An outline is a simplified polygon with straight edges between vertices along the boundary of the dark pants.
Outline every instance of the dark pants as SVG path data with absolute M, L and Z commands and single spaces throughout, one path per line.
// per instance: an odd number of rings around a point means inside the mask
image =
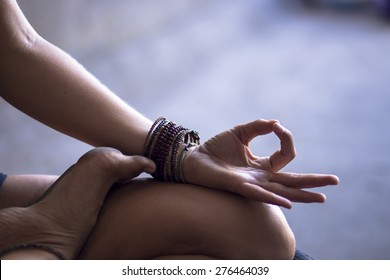
M 308 255 L 304 253 L 299 250 L 296 250 L 295 253 L 293 260 L 313 260 L 313 258 Z

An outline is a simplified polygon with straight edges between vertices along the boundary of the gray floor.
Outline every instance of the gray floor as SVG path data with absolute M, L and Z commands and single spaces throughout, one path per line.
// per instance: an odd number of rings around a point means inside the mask
M 153 119 L 162 115 L 200 131 L 203 139 L 239 123 L 259 118 L 277 118 L 294 133 L 298 155 L 286 171 L 334 173 L 340 177 L 340 186 L 323 189 L 328 199 L 327 204 L 295 205 L 292 210 L 284 211 L 296 235 L 299 248 L 319 259 L 390 259 L 390 130 L 388 125 L 390 108 L 389 82 L 390 64 L 390 25 L 385 23 L 371 11 L 360 11 L 344 13 L 327 10 L 309 10 L 282 0 L 215 1 L 203 0 L 135 1 L 69 0 L 19 0 L 20 4 L 31 22 L 41 34 L 74 56 L 111 89 L 141 112 Z M 60 174 L 90 147 L 49 129 L 28 118 L 0 100 L 0 170 L 9 173 L 39 173 Z M 259 155 L 270 153 L 278 144 L 275 136 L 268 136 L 253 143 L 252 150 Z

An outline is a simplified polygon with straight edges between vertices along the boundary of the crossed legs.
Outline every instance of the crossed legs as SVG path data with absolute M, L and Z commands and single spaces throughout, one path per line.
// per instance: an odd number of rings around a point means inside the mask
M 87 259 L 140 259 L 163 258 L 185 258 L 200 257 L 224 259 L 277 259 L 292 258 L 294 253 L 294 238 L 279 208 L 258 202 L 248 200 L 236 195 L 191 185 L 182 185 L 158 182 L 151 180 L 134 180 L 111 193 L 101 211 L 99 220 L 80 256 Z
M 93 149 L 86 154 L 46 190 L 35 203 L 27 207 L 23 204 L 30 199 L 25 194 L 20 202 L 14 200 L 14 207 L 3 208 L 0 212 L 0 248 L 2 252 L 2 258 L 11 259 L 38 259 L 43 258 L 54 259 L 58 258 L 71 259 L 77 258 L 80 251 L 96 222 L 99 211 L 112 184 L 119 179 L 129 179 L 139 175 L 144 170 L 153 167 L 153 163 L 142 157 L 126 157 L 116 150 L 107 148 Z M 36 186 L 31 194 L 31 200 L 36 196 L 38 191 L 45 188 Z M 10 196 L 5 193 L 10 186 L 6 185 L 2 192 L 2 198 Z M 13 183 L 6 180 L 5 184 Z M 19 190 L 24 189 L 19 184 Z M 2 205 L 7 204 L 1 200 Z
M 13 239 L 5 239 L 1 236 L 1 249 L 20 243 L 41 243 L 52 246 L 68 258 L 97 259 L 170 259 L 190 258 L 255 259 L 291 259 L 294 255 L 295 241 L 292 233 L 283 215 L 278 207 L 248 200 L 237 195 L 196 186 L 157 182 L 149 179 L 134 179 L 115 187 L 106 195 L 111 186 L 122 174 L 111 175 L 109 164 L 102 164 L 101 157 L 108 159 L 104 152 L 80 161 L 58 180 L 43 199 L 29 207 L 23 207 L 26 202 L 41 194 L 53 183 L 54 177 L 45 177 L 35 178 L 36 187 L 20 201 L 14 200 L 12 207 L 0 210 L 1 223 L 5 222 L 13 226 L 2 229 L 2 235 L 11 230 Z M 56 258 L 57 256 L 38 249 L 16 250 L 4 257 L 11 258 Z M 8 178 L 3 192 L 7 190 L 13 179 Z M 141 168 L 131 172 L 133 177 Z M 0 200 L 0 205 L 4 206 L 4 201 Z M 63 215 L 65 209 L 67 214 Z

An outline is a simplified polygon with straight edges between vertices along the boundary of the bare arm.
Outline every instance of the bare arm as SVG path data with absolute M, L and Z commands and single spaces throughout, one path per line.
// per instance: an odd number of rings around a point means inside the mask
M 106 146 L 113 147 L 128 155 L 142 155 L 143 144 L 152 125 L 152 122 L 130 107 L 111 92 L 71 57 L 39 36 L 27 21 L 14 0 L 0 0 L 0 93 L 3 98 L 20 110 L 43 123 L 55 129 L 95 146 Z M 314 174 L 281 174 L 277 172 L 294 158 L 295 154 L 292 134 L 274 121 L 258 120 L 221 133 L 204 144 L 194 148 L 183 159 L 183 177 L 187 177 L 187 182 L 226 191 L 238 193 L 249 198 L 290 208 L 291 201 L 302 202 L 324 202 L 325 198 L 322 194 L 307 192 L 300 189 L 338 184 L 338 178 L 332 175 Z M 249 142 L 258 136 L 274 132 L 281 140 L 281 149 L 268 157 L 256 157 L 249 151 Z M 160 161 L 160 167 L 176 162 L 167 153 Z M 169 134 L 165 132 L 158 144 L 168 139 L 163 138 Z M 155 159 L 165 153 L 155 152 Z M 171 148 L 175 147 L 171 142 Z
M 39 36 L 27 21 L 14 0 L 0 0 L 0 94 L 8 102 L 20 110 L 41 122 L 57 130 L 95 146 L 107 146 L 114 147 L 129 155 L 141 154 L 143 143 L 152 124 L 149 120 L 133 109 L 111 92 L 77 62 L 67 54 Z

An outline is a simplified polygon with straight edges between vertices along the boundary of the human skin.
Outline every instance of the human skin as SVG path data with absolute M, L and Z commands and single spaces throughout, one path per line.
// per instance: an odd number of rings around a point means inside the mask
M 154 163 L 142 156 L 125 156 L 117 150 L 110 148 L 99 148 L 86 153 L 59 178 L 55 182 L 51 182 L 45 186 L 41 185 L 32 192 L 27 189 L 25 197 L 31 196 L 31 200 L 39 189 L 41 193 L 39 199 L 28 206 L 15 204 L 11 206 L 0 210 L 0 247 L 3 251 L 2 259 L 55 259 L 60 257 L 66 259 L 76 259 L 78 255 L 95 224 L 106 196 L 112 185 L 119 180 L 130 180 L 145 171 L 154 172 Z M 53 249 L 57 254 L 32 247 L 17 247 L 21 244 L 33 245 L 37 244 Z M 5 187 L 12 187 L 13 182 L 7 178 L 5 182 Z
M 116 96 L 70 56 L 38 35 L 28 22 L 14 0 L 0 0 L 0 73 L 0 94 L 8 102 L 20 110 L 43 123 L 57 130 L 94 146 L 112 147 L 127 155 L 142 155 L 145 139 L 150 129 L 152 122 Z M 198 147 L 193 147 L 184 159 L 183 168 L 186 180 L 190 183 L 238 193 L 246 197 L 291 208 L 291 201 L 312 202 L 324 202 L 324 196 L 319 194 L 303 192 L 299 188 L 337 184 L 338 180 L 335 176 L 321 175 L 299 175 L 304 182 L 297 182 L 297 175 L 284 173 L 283 177 L 273 175 L 296 156 L 291 132 L 274 120 L 256 120 L 219 134 Z M 256 137 L 273 132 L 280 138 L 281 148 L 269 157 L 256 157 L 249 150 L 249 142 Z
M 248 199 L 235 194 L 187 184 L 174 184 L 166 182 L 159 182 L 149 178 L 137 179 L 117 184 L 113 188 L 108 188 L 114 180 L 103 176 L 101 161 L 96 155 L 88 162 L 84 159 L 63 175 L 62 180 L 54 176 L 31 175 L 27 176 L 19 175 L 9 176 L 4 183 L 5 195 L 13 193 L 7 189 L 19 188 L 13 192 L 22 192 L 23 196 L 16 195 L 11 205 L 6 196 L 0 196 L 0 202 L 7 201 L 7 205 L 0 212 L 2 219 L 1 228 L 5 223 L 9 228 L 3 228 L 2 248 L 22 242 L 37 242 L 53 246 L 62 252 L 67 258 L 94 259 L 291 259 L 294 253 L 295 239 L 279 207 Z M 41 250 L 28 249 L 14 251 L 4 257 L 7 259 L 54 259 L 58 257 Z M 142 168 L 137 165 L 131 164 L 125 167 L 138 173 Z M 90 201 L 82 198 L 95 194 L 98 199 Z M 51 191 L 44 195 L 49 186 L 55 187 L 58 193 Z M 107 189 L 110 189 L 108 196 L 101 202 Z M 6 238 L 11 231 L 13 239 Z M 55 203 L 57 212 L 52 210 Z M 92 191 L 98 187 L 99 193 Z M 90 233 L 87 239 L 85 236 L 86 232 Z M 35 183 L 32 189 L 30 181 Z M 71 195 L 66 189 L 72 189 Z M 41 203 L 46 200 L 51 203 Z M 125 173 L 130 178 L 131 174 Z
M 219 134 L 189 151 L 183 162 L 184 177 L 191 185 L 182 187 L 171 184 L 159 190 L 155 181 L 133 182 L 136 186 L 147 184 L 152 186 L 136 193 L 141 202 L 134 201 L 132 193 L 125 188 L 116 191 L 133 203 L 126 203 L 114 193 L 106 202 L 117 201 L 104 206 L 102 210 L 105 216 L 120 217 L 144 200 L 155 200 L 155 204 L 160 206 L 167 201 L 164 190 L 176 190 L 171 192 L 173 202 L 176 194 L 184 191 L 189 196 L 199 196 L 199 202 L 213 198 L 209 205 L 203 206 L 211 212 L 216 211 L 211 205 L 220 205 L 219 209 L 236 209 L 239 217 L 249 217 L 245 224 L 225 220 L 220 230 L 234 224 L 245 229 L 253 222 L 261 218 L 254 228 L 260 233 L 267 229 L 280 239 L 283 250 L 273 248 L 275 252 L 284 251 L 284 257 L 291 256 L 293 240 L 290 229 L 278 209 L 270 204 L 291 208 L 293 202 L 325 202 L 325 196 L 320 193 L 304 191 L 303 189 L 338 184 L 338 178 L 334 175 L 287 173 L 279 171 L 296 156 L 292 134 L 277 121 L 260 119 L 235 127 Z M 70 56 L 38 35 L 28 22 L 14 0 L 0 0 L 0 93 L 5 100 L 23 112 L 43 123 L 61 132 L 97 147 L 101 146 L 112 147 L 123 155 L 141 156 L 145 139 L 152 125 L 151 121 L 121 100 Z M 31 203 L 37 200 L 53 182 L 54 177 L 21 175 L 8 177 L 1 191 L 0 206 L 5 207 L 21 207 L 16 218 L 7 222 L 16 224 L 13 232 L 17 231 L 17 219 L 25 220 L 21 214 L 31 215 L 27 212 L 38 207 Z M 97 179 L 97 183 L 107 193 L 114 181 L 109 181 L 105 176 L 99 177 L 90 167 L 101 161 L 100 157 L 107 159 L 103 152 L 88 165 L 77 164 L 81 171 L 76 175 L 71 172 L 62 178 L 73 177 L 78 187 L 73 190 L 82 191 Z M 280 140 L 280 149 L 271 155 L 256 156 L 251 153 L 249 145 L 253 138 L 274 132 Z M 228 257 L 228 253 L 214 247 L 215 251 L 199 250 L 168 250 L 150 253 L 146 257 L 168 256 L 174 254 L 197 254 L 216 257 Z M 98 241 L 100 246 L 105 247 L 109 232 L 99 230 L 87 244 Z M 58 202 L 49 204 L 53 206 L 62 203 L 62 198 L 54 192 L 38 203 L 47 199 Z M 196 213 L 195 208 L 182 203 L 176 211 L 184 213 Z M 198 220 L 193 226 L 193 233 L 210 226 Z M 95 257 L 102 256 L 102 252 L 83 251 L 82 256 Z M 145 166 L 139 164 L 147 159 L 138 159 L 131 168 L 142 171 Z M 80 241 L 88 230 L 82 228 L 76 247 L 86 241 Z M 242 234 L 232 231 L 235 241 L 245 240 Z M 99 229 L 110 219 L 95 219 Z M 225 238 L 210 239 L 208 244 L 218 244 L 217 240 L 228 242 Z M 263 252 L 271 252 L 265 243 L 257 249 Z M 56 189 L 69 188 L 61 179 Z M 135 248 L 124 238 L 121 242 L 128 244 L 128 253 Z M 66 257 L 73 258 L 79 253 L 66 252 Z M 132 224 L 128 224 L 125 232 L 133 233 Z M 3 219 L 13 217 L 9 209 L 2 209 L 9 212 Z M 252 254 L 249 249 L 248 255 L 259 257 L 265 254 Z M 95 214 L 101 206 L 91 206 Z M 255 238 L 247 242 L 261 245 Z M 120 222 L 111 227 L 117 232 Z M 156 168 L 153 163 L 149 162 L 148 169 Z M 50 206 L 46 208 L 39 213 L 50 212 Z M 281 226 L 273 230 L 272 224 Z M 102 168 L 98 163 L 96 171 Z M 144 206 L 146 211 L 151 203 Z M 166 216 L 173 214 L 167 210 Z M 260 223 L 269 227 L 262 228 Z M 216 228 L 213 233 L 221 232 Z M 183 202 L 187 199 L 183 194 Z M 108 175 L 104 172 L 98 175 Z M 104 252 L 109 254 L 109 248 Z M 215 221 L 209 218 L 210 223 Z

